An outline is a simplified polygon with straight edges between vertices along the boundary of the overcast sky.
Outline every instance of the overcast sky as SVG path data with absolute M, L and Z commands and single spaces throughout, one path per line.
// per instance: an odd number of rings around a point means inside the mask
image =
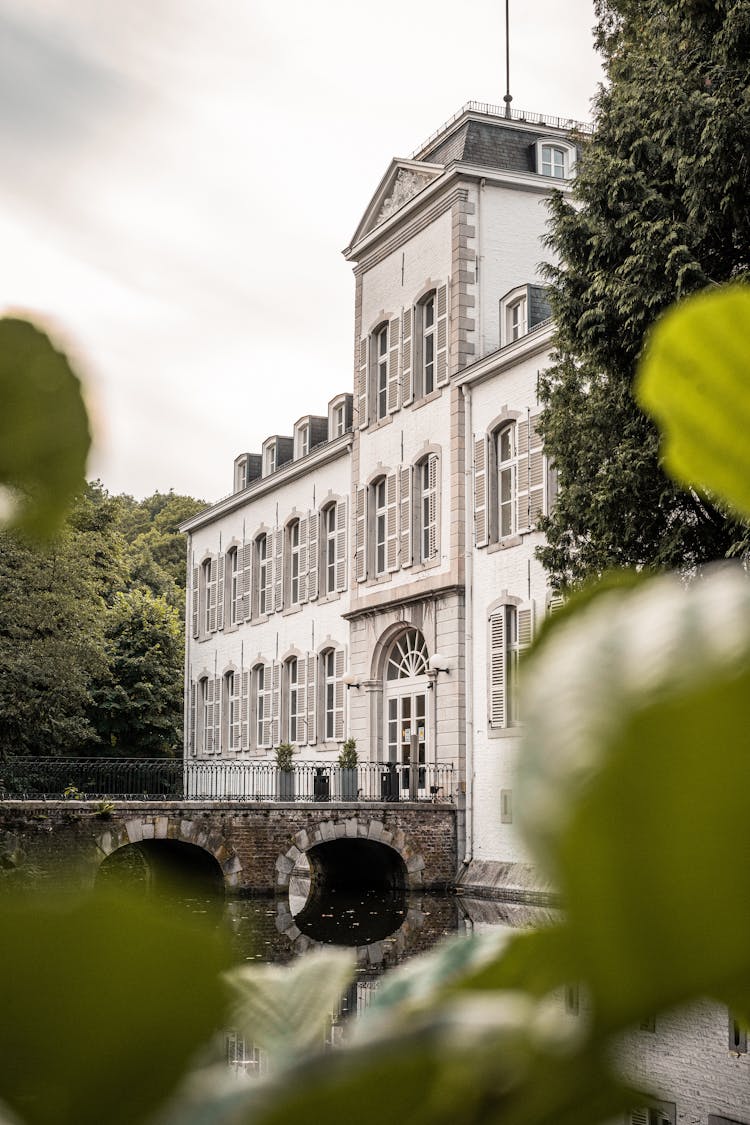
M 0 310 L 23 310 L 47 327 L 75 357 L 84 377 L 96 435 L 88 475 L 101 477 L 109 491 L 143 495 L 170 488 L 212 501 L 231 491 L 232 459 L 241 451 L 256 451 L 269 433 L 289 433 L 299 415 L 324 412 L 328 399 L 352 386 L 353 277 L 341 255 L 392 157 L 408 155 L 469 99 L 501 103 L 506 84 L 503 0 L 378 0 L 126 0 L 0 0 Z M 601 71 L 591 45 L 592 0 L 511 0 L 511 89 L 514 107 L 585 119 Z

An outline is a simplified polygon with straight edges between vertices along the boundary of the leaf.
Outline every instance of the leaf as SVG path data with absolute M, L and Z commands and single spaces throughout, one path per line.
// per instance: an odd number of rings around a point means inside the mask
M 258 1084 L 248 1095 L 246 1112 L 234 1120 L 254 1125 L 286 1125 L 289 1121 L 325 1122 L 329 1125 L 379 1125 L 396 1114 L 404 1125 L 566 1125 L 594 1125 L 614 1115 L 632 1101 L 632 1094 L 622 1089 L 598 1056 L 577 1050 L 580 1040 L 576 1033 L 548 1035 L 549 1004 L 537 1004 L 520 993 L 463 995 L 414 1015 L 406 1025 L 394 1024 L 379 1037 L 302 1063 L 274 1081 Z
M 356 963 L 353 953 L 342 950 L 319 950 L 308 954 L 288 966 L 248 964 L 232 970 L 225 975 L 235 999 L 233 1022 L 248 1041 L 267 1049 L 274 1057 L 274 1061 L 285 1061 L 304 1052 L 321 1049 L 331 1013 L 337 1006 L 354 973 Z
M 56 349 L 47 335 L 26 321 L 14 318 L 1 318 L 0 323 L 0 485 L 6 484 L 19 507 L 13 514 L 12 525 L 35 536 L 49 536 L 59 527 L 74 495 L 82 489 L 90 440 L 89 426 L 79 381 L 65 355 Z
M 130 1125 L 143 1121 L 173 1088 L 197 1049 L 207 1042 L 225 1020 L 225 1000 L 219 977 L 227 959 L 217 934 L 186 913 L 133 897 L 96 895 L 84 897 L 9 900 L 7 893 L 0 904 L 0 962 L 4 966 L 0 988 L 0 1098 L 29 1125 Z
M 631 593 L 609 591 L 552 634 L 545 648 L 527 662 L 525 688 L 526 723 L 519 781 L 519 817 L 525 837 L 560 889 L 579 974 L 591 991 L 597 1020 L 607 1027 L 625 1027 L 654 1011 L 697 996 L 729 991 L 750 979 L 750 949 L 746 937 L 750 923 L 750 842 L 746 834 L 750 811 L 750 584 L 742 571 L 725 567 L 686 589 L 674 578 L 656 578 Z
M 703 292 L 677 305 L 661 319 L 651 333 L 641 362 L 636 389 L 638 401 L 658 422 L 664 433 L 663 453 L 665 466 L 675 480 L 718 496 L 743 517 L 750 514 L 750 288 L 734 285 Z

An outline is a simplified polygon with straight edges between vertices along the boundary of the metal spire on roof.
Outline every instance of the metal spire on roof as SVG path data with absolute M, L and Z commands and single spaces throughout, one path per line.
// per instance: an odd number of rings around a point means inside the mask
M 510 74 L 509 51 L 509 0 L 505 0 L 506 30 L 506 92 L 503 99 L 505 103 L 505 116 L 511 118 L 511 108 L 512 96 L 510 92 Z

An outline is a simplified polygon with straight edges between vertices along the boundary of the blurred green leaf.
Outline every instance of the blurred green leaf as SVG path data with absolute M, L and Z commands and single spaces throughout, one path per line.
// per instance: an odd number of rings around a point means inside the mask
M 653 1011 L 696 996 L 726 992 L 750 979 L 750 896 L 750 840 L 747 833 L 750 808 L 750 584 L 741 570 L 724 568 L 686 589 L 675 579 L 655 579 L 631 593 L 610 591 L 557 631 L 526 669 L 526 724 L 519 782 L 519 813 L 527 839 L 562 892 L 570 944 L 591 993 L 597 1020 L 605 1026 L 625 1027 Z
M 332 1014 L 354 974 L 356 963 L 352 951 L 324 949 L 309 953 L 288 966 L 249 964 L 231 970 L 226 977 L 235 999 L 233 1023 L 249 1041 L 268 1050 L 275 1064 L 322 1047 L 324 1035 Z
M 679 482 L 710 492 L 746 518 L 750 514 L 750 288 L 734 285 L 705 291 L 676 305 L 653 328 L 643 355 L 636 388 L 638 401 L 658 422 L 663 432 L 663 455 L 666 468 Z
M 4 966 L 0 986 L 0 1098 L 29 1125 L 133 1125 L 143 1120 L 176 1085 L 198 1048 L 207 1042 L 225 1020 L 225 999 L 219 976 L 227 963 L 223 945 L 216 933 L 182 911 L 133 897 L 96 895 L 81 898 L 71 895 L 57 902 L 34 897 L 0 902 L 0 962 Z
M 65 355 L 56 349 L 47 335 L 26 321 L 14 318 L 1 318 L 0 323 L 0 484 L 8 487 L 19 504 L 12 517 L 12 525 L 35 536 L 49 536 L 60 526 L 73 496 L 82 489 L 90 440 L 88 421 L 79 381 Z

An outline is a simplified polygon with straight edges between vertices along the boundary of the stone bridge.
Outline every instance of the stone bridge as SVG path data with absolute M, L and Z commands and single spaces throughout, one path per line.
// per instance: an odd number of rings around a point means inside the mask
M 354 877 L 357 886 L 396 884 L 407 890 L 438 890 L 454 886 L 457 870 L 457 809 L 452 805 L 403 802 L 289 803 L 210 801 L 6 801 L 0 802 L 0 867 L 26 871 L 40 881 L 64 879 L 83 886 L 92 885 L 100 871 L 133 852 L 187 874 L 209 878 L 233 894 L 286 893 L 296 880 L 331 875 L 348 882 Z

